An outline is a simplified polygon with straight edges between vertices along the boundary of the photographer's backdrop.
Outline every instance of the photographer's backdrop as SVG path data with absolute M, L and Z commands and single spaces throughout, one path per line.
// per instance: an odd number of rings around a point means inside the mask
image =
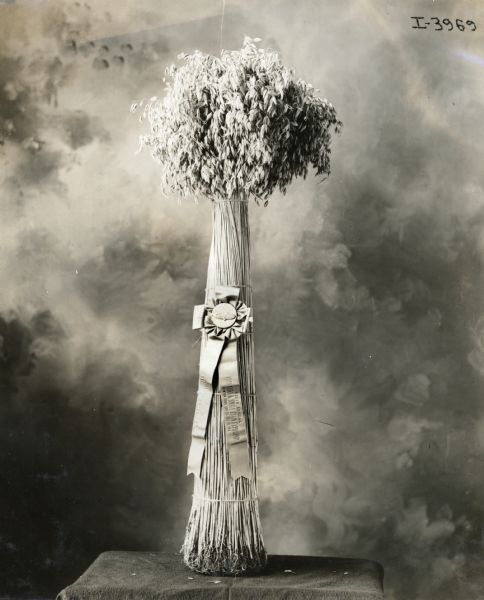
M 294 1 L 290 0 L 222 1 L 47 2 L 0 2 L 0 480 L 0 597 L 48 598 L 78 576 L 102 550 L 180 550 L 191 501 L 192 483 L 185 475 L 198 374 L 199 344 L 190 324 L 193 305 L 203 301 L 211 228 L 209 203 L 161 196 L 156 165 L 148 155 L 135 155 L 142 126 L 129 110 L 132 103 L 162 94 L 164 70 L 181 51 L 238 49 L 246 34 L 279 51 L 284 62 L 333 102 L 345 127 L 333 145 L 331 177 L 321 184 L 312 176 L 294 183 L 285 196 L 274 193 L 267 208 L 251 206 L 261 517 L 268 552 L 368 557 L 384 563 L 388 600 L 469 600 L 482 597 L 484 415 L 483 202 L 484 98 L 483 9 L 479 2 Z

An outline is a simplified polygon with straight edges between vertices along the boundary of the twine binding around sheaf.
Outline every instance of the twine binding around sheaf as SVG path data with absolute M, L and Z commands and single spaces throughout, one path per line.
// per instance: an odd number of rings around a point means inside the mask
M 241 391 L 242 392 L 239 392 L 241 396 L 246 397 L 256 397 L 256 394 L 254 393 L 249 393 Z M 219 397 L 223 396 L 221 392 L 213 392 L 213 396 Z
M 247 498 L 243 499 L 218 499 L 206 497 L 202 495 L 198 495 L 192 494 L 193 501 L 196 502 L 218 502 L 216 503 L 223 502 L 221 503 L 230 502 L 245 502 L 245 503 L 257 501 L 258 497 Z
M 248 288 L 252 289 L 252 285 L 243 284 L 231 283 L 233 284 L 227 284 L 226 283 L 227 287 Z M 211 287 L 207 287 L 206 286 L 205 291 L 210 291 L 215 289 L 221 286 L 213 286 Z

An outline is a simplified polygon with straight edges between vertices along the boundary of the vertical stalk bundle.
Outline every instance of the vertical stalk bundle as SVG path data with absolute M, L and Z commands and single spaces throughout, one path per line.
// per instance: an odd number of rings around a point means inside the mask
M 185 63 L 179 68 L 172 65 L 167 71 L 169 81 L 162 99 L 154 98 L 144 107 L 141 119 L 148 117 L 151 127 L 150 134 L 140 136 L 141 146 L 149 147 L 153 158 L 161 165 L 161 188 L 183 196 L 206 197 L 212 201 L 213 228 L 204 311 L 213 308 L 202 328 L 201 356 L 212 357 L 212 349 L 221 348 L 228 338 L 215 340 L 206 325 L 223 328 L 231 336 L 230 357 L 219 355 L 218 376 L 214 360 L 201 361 L 199 390 L 192 434 L 192 450 L 189 459 L 189 471 L 195 473 L 193 502 L 182 551 L 186 565 L 202 573 L 235 574 L 260 571 L 266 562 L 258 511 L 257 490 L 257 444 L 252 325 L 249 318 L 251 305 L 248 198 L 265 201 L 277 187 L 283 194 L 294 177 L 307 175 L 310 164 L 318 175 L 329 175 L 331 135 L 342 127 L 332 104 L 316 95 L 313 86 L 300 79 L 284 66 L 275 52 L 258 48 L 254 39 L 246 38 L 240 51 L 223 51 L 219 58 L 198 52 L 180 55 Z M 221 294 L 220 287 L 239 294 L 236 304 L 215 307 L 216 294 Z M 235 306 L 241 307 L 240 313 L 248 317 L 235 333 L 235 325 L 226 325 Z M 193 321 L 201 322 L 199 312 Z M 207 364 L 216 370 L 206 371 Z M 196 456 L 195 468 L 190 462 Z
M 183 547 L 185 564 L 201 573 L 222 574 L 235 574 L 258 571 L 266 565 L 266 554 L 262 538 L 257 499 L 257 455 L 256 406 L 253 349 L 253 327 L 237 339 L 237 355 L 243 411 L 247 428 L 251 475 L 250 479 L 240 477 L 234 481 L 231 476 L 226 440 L 221 396 L 216 385 L 206 436 L 205 458 L 202 468 L 201 477 L 195 477 L 193 502 Z M 205 301 L 209 301 L 217 285 L 240 287 L 240 299 L 248 306 L 252 306 L 252 295 L 250 275 L 250 243 L 247 198 L 238 197 L 225 201 L 212 201 L 212 240 L 208 268 Z M 202 332 L 201 355 L 207 341 L 206 333 Z

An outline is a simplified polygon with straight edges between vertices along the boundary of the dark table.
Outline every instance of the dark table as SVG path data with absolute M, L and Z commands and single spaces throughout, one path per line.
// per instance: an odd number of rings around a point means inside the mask
M 79 579 L 58 594 L 57 600 L 226 600 L 383 600 L 383 568 L 377 563 L 366 560 L 340 558 L 270 555 L 266 570 L 260 576 L 216 577 L 196 574 L 185 567 L 179 554 L 144 552 L 129 552 L 111 551 L 102 553 Z

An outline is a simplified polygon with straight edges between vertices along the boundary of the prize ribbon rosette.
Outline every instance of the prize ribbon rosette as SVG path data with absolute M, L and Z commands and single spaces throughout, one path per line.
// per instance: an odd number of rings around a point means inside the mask
M 240 390 L 237 356 L 237 339 L 246 332 L 249 324 L 252 320 L 252 310 L 239 300 L 240 289 L 236 287 L 218 286 L 213 289 L 213 296 L 203 305 L 194 306 L 193 329 L 200 329 L 205 332 L 206 338 L 201 350 L 199 384 L 192 433 L 192 440 L 189 454 L 187 474 L 193 473 L 200 477 L 205 448 L 206 434 L 210 411 L 217 384 L 221 396 L 227 445 L 231 474 L 234 480 L 242 476 L 249 478 L 251 474 L 247 441 L 248 437 Z

